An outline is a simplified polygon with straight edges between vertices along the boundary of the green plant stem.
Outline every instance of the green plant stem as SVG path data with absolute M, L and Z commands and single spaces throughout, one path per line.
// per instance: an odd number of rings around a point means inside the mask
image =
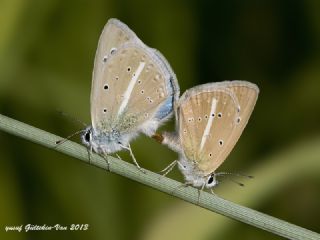
M 186 201 L 192 203 L 209 210 L 231 218 L 251 225 L 256 227 L 290 239 L 301 239 L 305 240 L 312 239 L 320 239 L 320 235 L 317 233 L 256 211 L 231 202 L 220 197 L 206 192 L 201 192 L 200 200 L 198 203 L 198 190 L 192 187 L 185 187 L 181 188 L 181 183 L 146 170 L 146 174 L 140 171 L 133 165 L 110 156 L 106 156 L 109 163 L 110 171 L 138 182 Z M 18 136 L 33 142 L 47 147 L 71 156 L 83 161 L 89 164 L 88 154 L 87 149 L 83 146 L 74 142 L 68 141 L 56 147 L 56 141 L 63 139 L 55 135 L 2 115 L 0 113 L 0 129 L 11 134 Z M 92 154 L 90 164 L 103 169 L 109 169 L 105 159 L 96 154 Z

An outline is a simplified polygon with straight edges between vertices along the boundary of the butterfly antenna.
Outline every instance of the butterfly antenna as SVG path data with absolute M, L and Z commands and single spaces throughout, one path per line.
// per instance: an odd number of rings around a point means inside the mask
M 251 179 L 254 178 L 253 176 L 244 174 L 237 173 L 227 172 L 219 172 L 214 174 L 217 176 L 222 176 L 229 175 L 239 177 L 243 177 Z
M 241 187 L 244 187 L 244 184 L 240 182 L 235 180 L 231 177 L 228 177 L 229 180 L 235 183 Z
M 73 121 L 74 122 L 81 124 L 82 126 L 86 127 L 89 125 L 83 122 L 77 118 L 75 118 L 75 117 L 68 114 L 67 113 L 60 110 L 57 110 L 59 114 L 60 114 L 64 117 L 68 119 Z
M 81 132 L 85 132 L 85 130 L 80 130 L 70 135 L 66 138 L 56 141 L 56 147 L 64 143 L 69 140 L 73 137 L 77 135 L 83 133 Z
M 227 177 L 227 179 L 233 182 L 242 187 L 244 186 L 244 184 L 240 182 L 233 179 L 232 176 L 243 177 L 252 179 L 253 177 L 253 176 L 242 174 L 237 173 L 225 172 L 220 172 L 215 174 L 217 175 L 215 176 L 222 176 Z

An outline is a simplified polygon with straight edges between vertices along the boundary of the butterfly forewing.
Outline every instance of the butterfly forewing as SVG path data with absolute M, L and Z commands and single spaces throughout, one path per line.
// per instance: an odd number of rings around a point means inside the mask
M 125 24 L 116 19 L 110 19 L 104 28 L 99 39 L 98 45 L 95 58 L 94 65 L 93 78 L 91 92 L 91 114 L 93 127 L 97 126 L 96 125 L 96 113 L 93 104 L 100 100 L 97 98 L 99 97 L 100 88 L 105 79 L 105 72 L 106 63 L 111 56 L 115 54 L 120 47 L 126 43 L 133 42 L 140 42 L 135 33 L 128 28 Z
M 198 169 L 205 175 L 214 172 L 222 163 L 231 151 L 239 138 L 251 114 L 257 98 L 258 90 L 255 85 L 242 81 L 236 81 L 232 82 L 227 82 L 208 84 L 188 90 L 187 97 L 183 97 L 179 104 L 178 112 L 179 118 L 179 131 L 182 147 L 188 159 L 195 162 Z
M 98 121 L 96 123 L 100 128 L 103 124 L 103 129 L 111 128 L 123 132 L 133 131 L 138 126 L 142 126 L 143 123 L 153 118 L 162 103 L 166 101 L 169 96 L 173 94 L 168 87 L 168 83 L 170 79 L 170 73 L 167 71 L 166 66 L 153 55 L 155 53 L 151 49 L 136 43 L 129 43 L 119 48 L 117 52 L 106 61 L 104 69 L 103 78 L 96 87 L 101 89 L 96 92 L 96 102 L 98 102 L 92 112 Z
M 223 89 L 215 89 L 214 91 L 204 92 L 194 92 L 186 101 L 181 104 L 180 109 L 181 113 L 180 132 L 181 142 L 187 158 L 196 162 L 199 169 L 203 171 L 211 165 L 217 164 L 218 159 L 218 154 L 221 154 L 223 144 L 229 140 L 230 136 L 229 134 L 234 126 L 231 122 L 236 118 L 237 113 L 236 108 L 237 104 L 229 93 L 230 92 Z M 220 134 L 213 134 L 218 132 Z

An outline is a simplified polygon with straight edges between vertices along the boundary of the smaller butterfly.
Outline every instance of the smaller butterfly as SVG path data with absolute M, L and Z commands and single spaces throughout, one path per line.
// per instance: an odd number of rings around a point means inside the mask
M 186 91 L 177 102 L 176 109 L 176 113 L 177 129 L 175 133 L 171 133 L 165 132 L 161 135 L 157 134 L 152 137 L 168 146 L 173 150 L 179 153 L 179 159 L 171 163 L 168 167 L 164 169 L 165 175 L 177 164 L 180 170 L 183 174 L 187 185 L 191 185 L 202 189 L 207 188 L 211 189 L 218 184 L 217 176 L 229 173 L 215 173 L 216 169 L 223 163 L 235 145 L 243 131 L 254 108 L 258 96 L 259 90 L 256 85 L 245 81 L 226 81 L 217 83 L 210 83 L 194 87 Z

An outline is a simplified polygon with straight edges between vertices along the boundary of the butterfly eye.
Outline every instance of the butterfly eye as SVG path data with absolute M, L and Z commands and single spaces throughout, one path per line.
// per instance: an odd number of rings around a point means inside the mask
M 90 142 L 90 131 L 89 131 L 87 132 L 86 132 L 85 136 L 85 140 L 86 142 Z
M 211 175 L 208 179 L 207 185 L 208 184 L 212 184 L 214 180 L 214 177 Z

